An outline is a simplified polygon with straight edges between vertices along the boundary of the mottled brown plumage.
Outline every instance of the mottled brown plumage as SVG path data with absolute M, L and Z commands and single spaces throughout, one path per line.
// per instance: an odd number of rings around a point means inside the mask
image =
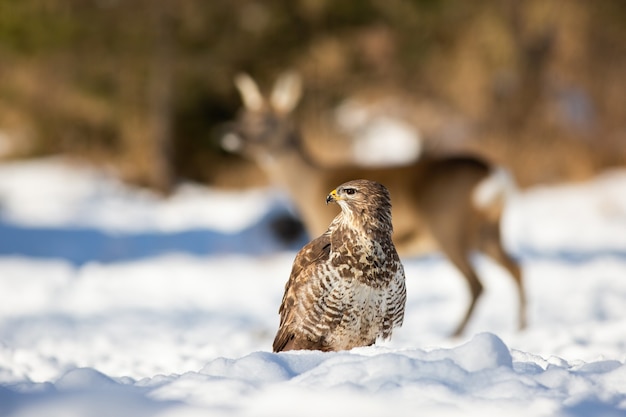
M 306 245 L 296 256 L 280 309 L 280 324 L 273 346 L 274 352 L 303 349 L 330 351 L 344 350 L 373 344 L 377 338 L 390 338 L 393 328 L 402 325 L 406 296 L 404 270 L 392 241 L 391 205 L 388 191 L 382 184 L 366 180 L 354 180 L 339 186 L 328 195 L 327 202 L 337 202 L 343 210 L 332 222 L 326 232 Z

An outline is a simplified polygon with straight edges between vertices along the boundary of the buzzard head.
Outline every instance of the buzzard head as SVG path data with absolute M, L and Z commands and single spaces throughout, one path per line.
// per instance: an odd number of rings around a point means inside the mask
M 376 224 L 386 227 L 391 228 L 391 204 L 388 190 L 382 184 L 372 181 L 360 179 L 347 182 L 339 186 L 330 192 L 326 198 L 326 203 L 336 202 L 341 207 L 343 216 L 351 220 L 359 218 L 362 222 L 367 223 L 372 226 Z

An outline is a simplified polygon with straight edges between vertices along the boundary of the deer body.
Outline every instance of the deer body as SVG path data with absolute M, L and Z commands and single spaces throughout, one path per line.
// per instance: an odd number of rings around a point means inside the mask
M 320 201 L 336 185 L 355 179 L 363 178 L 379 182 L 386 186 L 391 195 L 395 246 L 401 256 L 409 256 L 431 251 L 441 251 L 459 270 L 468 283 L 471 295 L 471 302 L 463 319 L 453 334 L 461 334 L 470 318 L 483 287 L 470 261 L 471 253 L 475 251 L 486 253 L 507 270 L 515 280 L 519 294 L 519 326 L 525 327 L 525 300 L 520 269 L 516 262 L 503 249 L 500 237 L 500 219 L 504 202 L 503 195 L 497 194 L 487 202 L 477 204 L 475 196 L 477 187 L 493 174 L 493 168 L 482 160 L 470 156 L 436 157 L 425 155 L 410 165 L 379 168 L 348 166 L 329 168 L 322 166 L 312 159 L 304 147 L 299 132 L 290 116 L 300 96 L 300 80 L 291 74 L 279 80 L 269 101 L 264 100 L 252 79 L 242 75 L 236 82 L 246 106 L 236 126 L 236 136 L 230 137 L 232 147 L 257 162 L 273 181 L 287 191 L 311 236 L 317 236 L 325 231 L 338 212 L 330 208 L 320 209 Z

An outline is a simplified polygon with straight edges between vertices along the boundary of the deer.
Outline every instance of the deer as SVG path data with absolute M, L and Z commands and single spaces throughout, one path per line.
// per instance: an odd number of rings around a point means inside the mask
M 302 81 L 296 72 L 287 72 L 279 77 L 268 97 L 264 96 L 255 81 L 248 74 L 238 74 L 235 79 L 235 85 L 241 96 L 243 106 L 228 133 L 223 136 L 222 143 L 225 149 L 235 152 L 257 164 L 275 186 L 285 191 L 292 201 L 309 235 L 316 236 L 324 232 L 337 213 L 333 210 L 320 210 L 319 203 L 330 189 L 346 181 L 363 178 L 376 181 L 387 186 L 392 199 L 393 241 L 401 257 L 417 256 L 436 251 L 442 253 L 458 270 L 468 285 L 471 299 L 462 319 L 453 332 L 454 337 L 462 335 L 484 290 L 483 284 L 470 259 L 473 252 L 483 253 L 507 270 L 515 284 L 519 303 L 518 312 L 518 326 L 520 330 L 526 327 L 526 301 L 520 265 L 505 251 L 501 236 L 501 219 L 507 196 L 507 176 L 504 169 L 489 163 L 478 157 L 466 154 L 445 156 L 441 155 L 423 154 L 413 162 L 397 166 L 368 167 L 351 164 L 328 167 L 315 160 L 308 151 L 293 113 L 302 96 Z

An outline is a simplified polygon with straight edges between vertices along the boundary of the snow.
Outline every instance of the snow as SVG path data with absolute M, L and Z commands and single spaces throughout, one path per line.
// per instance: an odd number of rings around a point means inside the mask
M 406 260 L 408 300 L 405 323 L 388 342 L 344 352 L 270 352 L 278 321 L 277 310 L 296 249 L 305 239 L 283 244 L 268 224 L 290 210 L 274 190 L 262 189 L 233 193 L 187 184 L 168 200 L 121 184 L 111 175 L 54 158 L 0 165 L 0 415 L 13 417 L 50 416 L 240 416 L 395 415 L 462 416 L 471 415 L 544 416 L 626 416 L 626 171 L 609 172 L 587 183 L 533 188 L 513 196 L 505 218 L 506 243 L 523 265 L 529 301 L 529 329 L 515 331 L 516 305 L 514 284 L 496 264 L 478 255 L 475 263 L 485 277 L 486 291 L 464 337 L 448 337 L 470 300 L 460 276 L 440 255 Z
M 242 192 L 218 192 L 191 184 L 182 185 L 171 199 L 164 200 L 147 191 L 131 190 L 103 172 L 88 168 L 66 164 L 56 158 L 0 165 L 0 205 L 4 220 L 21 225 L 63 227 L 94 227 L 113 232 L 144 231 L 177 231 L 195 228 L 208 228 L 224 232 L 235 232 L 256 221 L 269 210 L 274 202 L 273 196 L 261 190 Z
M 388 102 L 366 104 L 356 100 L 346 100 L 335 110 L 335 116 L 338 126 L 353 139 L 352 154 L 354 161 L 363 166 L 374 166 L 405 165 L 418 159 L 422 151 L 422 139 L 417 129 L 398 117 L 391 115 L 390 108 L 394 106 Z

